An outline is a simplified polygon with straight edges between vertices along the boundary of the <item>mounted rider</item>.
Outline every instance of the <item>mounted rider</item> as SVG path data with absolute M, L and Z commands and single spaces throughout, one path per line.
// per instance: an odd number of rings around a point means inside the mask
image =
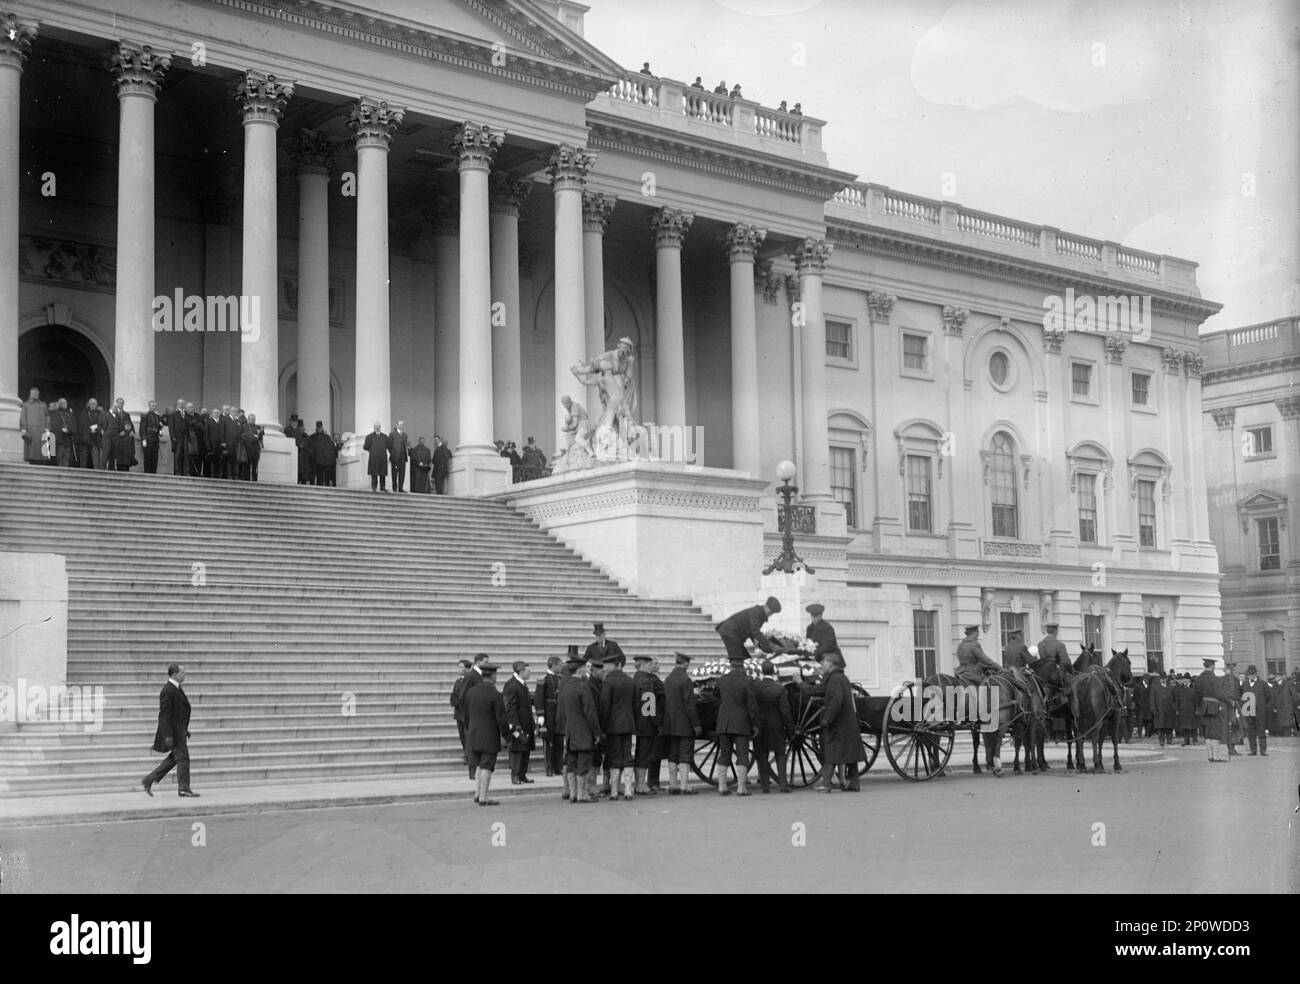
M 979 625 L 965 626 L 965 639 L 959 644 L 956 654 L 957 667 L 955 673 L 956 677 L 965 684 L 982 685 L 987 678 L 1001 671 L 1002 667 L 986 655 L 983 651 L 978 638 Z
M 1039 659 L 1052 658 L 1057 664 L 1063 676 L 1073 673 L 1073 667 L 1065 644 L 1057 638 L 1058 623 L 1053 622 L 1045 625 L 1047 635 L 1038 643 L 1037 648 Z

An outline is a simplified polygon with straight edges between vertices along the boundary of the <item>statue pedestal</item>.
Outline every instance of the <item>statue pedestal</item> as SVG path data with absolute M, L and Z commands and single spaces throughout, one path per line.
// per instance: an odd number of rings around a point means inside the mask
M 760 588 L 764 531 L 760 499 L 769 484 L 734 471 L 636 460 L 524 483 L 494 494 L 523 513 L 640 597 L 686 599 L 710 608 L 702 599 L 730 593 L 752 594 Z

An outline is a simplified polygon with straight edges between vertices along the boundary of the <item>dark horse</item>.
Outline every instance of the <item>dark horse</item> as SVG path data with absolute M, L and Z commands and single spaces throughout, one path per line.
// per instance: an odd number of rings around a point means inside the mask
M 955 704 L 959 709 L 959 719 L 952 722 L 959 728 L 970 730 L 973 744 L 973 773 L 982 773 L 979 762 L 980 738 L 982 734 L 985 753 L 985 765 L 996 777 L 1002 777 L 1001 746 L 1009 728 L 1016 739 L 1016 755 L 1015 772 L 1019 774 L 1019 747 L 1032 725 L 1034 711 L 1028 698 L 1023 697 L 1012 681 L 1011 675 L 1005 671 L 988 675 L 981 684 L 973 684 L 950 674 L 939 674 L 924 681 L 924 688 L 939 687 L 946 694 L 956 694 Z M 988 722 L 981 721 L 980 716 L 986 708 L 990 713 Z M 993 710 L 993 697 L 997 694 L 996 711 Z
M 1086 771 L 1083 744 L 1085 736 L 1091 740 L 1093 752 L 1093 773 L 1105 773 L 1102 757 L 1102 746 L 1106 733 L 1111 737 L 1113 752 L 1113 768 L 1115 772 L 1123 772 L 1118 756 L 1118 731 L 1123 690 L 1132 680 L 1127 648 L 1122 652 L 1112 651 L 1112 659 L 1103 667 L 1093 665 L 1076 674 L 1070 682 L 1070 710 L 1076 729 L 1076 756 L 1081 774 Z
M 1032 733 L 1032 747 L 1026 753 L 1034 757 L 1040 770 L 1050 770 L 1045 754 L 1045 738 L 1051 719 L 1059 717 L 1064 722 L 1067 753 L 1067 772 L 1074 772 L 1074 729 L 1069 704 L 1069 677 L 1052 657 L 1041 657 L 1030 664 L 1031 678 L 1039 689 L 1041 696 L 1039 725 Z

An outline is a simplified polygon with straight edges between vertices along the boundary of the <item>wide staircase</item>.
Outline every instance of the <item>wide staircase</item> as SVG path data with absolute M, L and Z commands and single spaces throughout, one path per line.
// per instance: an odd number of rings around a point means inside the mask
M 448 699 L 460 657 L 487 651 L 508 679 L 512 660 L 528 660 L 536 679 L 548 657 L 591 642 L 592 621 L 603 621 L 627 653 L 670 657 L 673 650 L 712 655 L 722 652 L 710 620 L 688 602 L 637 599 L 516 511 L 499 502 L 6 464 L 0 466 L 0 550 L 65 555 L 69 580 L 67 684 L 104 687 L 104 724 L 98 734 L 68 723 L 28 722 L 0 735 L 0 796 L 133 789 L 158 758 L 151 751 L 161 685 L 173 660 L 187 667 L 185 688 L 193 707 L 191 752 L 195 787 L 458 773 L 461 752 Z

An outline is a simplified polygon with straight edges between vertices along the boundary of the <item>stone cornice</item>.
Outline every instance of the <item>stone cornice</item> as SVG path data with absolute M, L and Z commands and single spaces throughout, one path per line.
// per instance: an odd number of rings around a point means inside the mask
M 629 153 L 641 158 L 652 159 L 781 190 L 824 202 L 854 179 L 852 174 L 802 164 L 795 160 L 743 150 L 702 137 L 687 139 L 685 135 L 662 129 L 643 129 L 620 117 L 607 116 L 589 107 L 587 114 L 590 146 Z
M 1088 292 L 1099 294 L 1129 293 L 1138 285 L 988 251 L 886 229 L 862 225 L 827 216 L 827 239 L 834 244 L 881 256 L 893 257 L 911 263 L 963 272 L 1056 292 L 1072 286 L 1077 293 Z M 1221 310 L 1222 305 L 1186 295 L 1159 290 L 1144 284 L 1139 286 L 1143 294 L 1151 294 L 1153 306 L 1164 312 L 1190 316 L 1202 321 Z
M 588 101 L 611 87 L 623 75 L 622 68 L 574 35 L 570 41 L 551 33 L 566 31 L 559 23 L 542 28 L 543 21 L 505 3 L 482 0 L 458 0 L 460 4 L 516 42 L 500 49 L 490 40 L 451 33 L 427 26 L 378 15 L 374 10 L 354 11 L 342 3 L 307 0 L 202 0 L 206 3 L 402 53 L 561 92 Z M 576 65 L 564 59 L 576 56 L 582 62 Z M 514 14 L 513 18 L 502 14 L 503 8 Z
M 1201 372 L 1202 388 L 1216 384 L 1261 376 L 1291 372 L 1300 370 L 1300 356 L 1292 356 L 1280 359 L 1254 362 L 1212 370 L 1206 369 Z

